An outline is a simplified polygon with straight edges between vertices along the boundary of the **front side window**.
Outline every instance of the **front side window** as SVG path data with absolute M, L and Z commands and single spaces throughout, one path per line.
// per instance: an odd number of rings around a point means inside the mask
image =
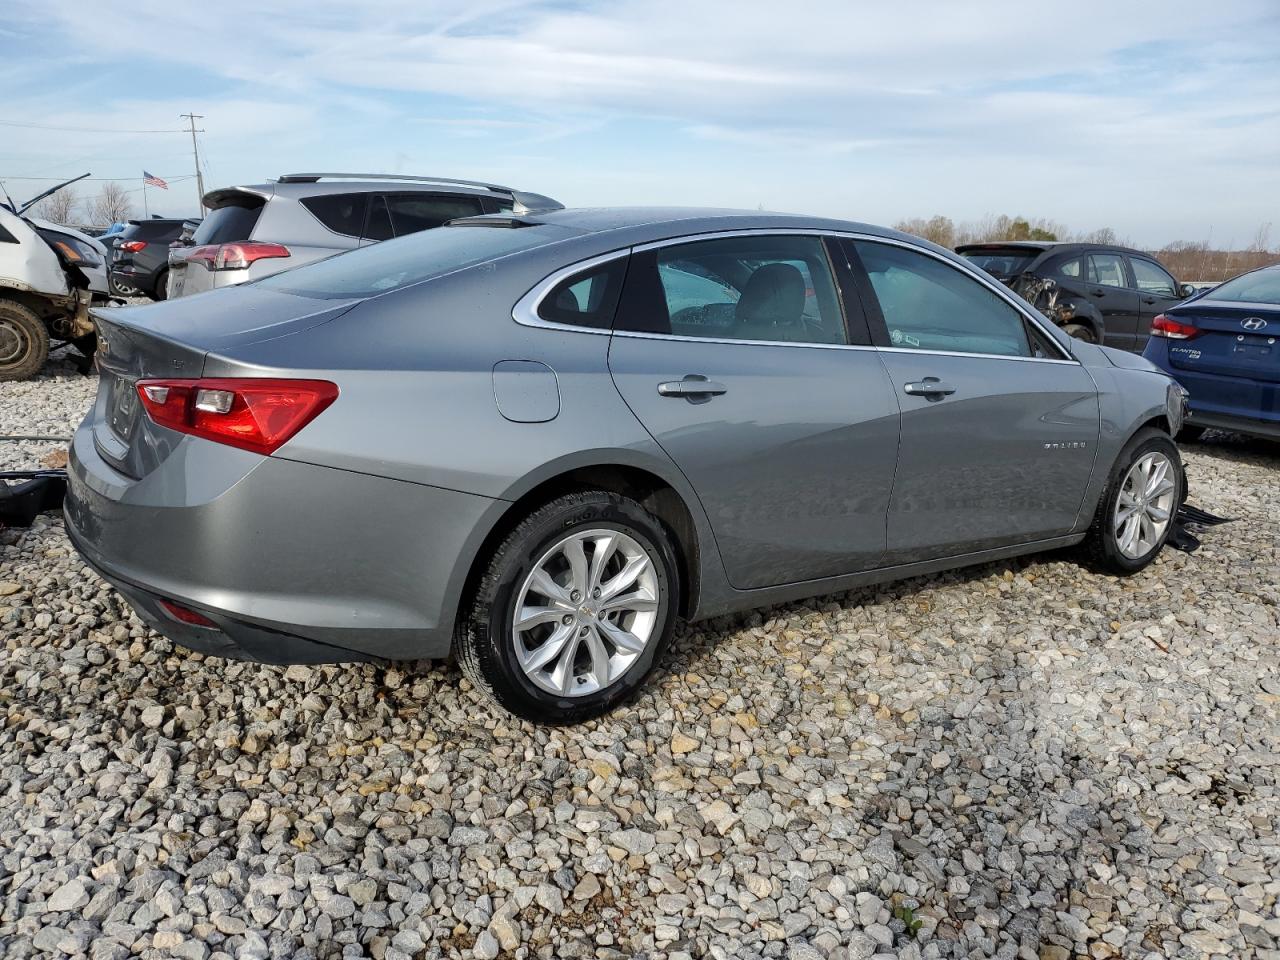
M 777 342 L 844 344 L 848 342 L 830 267 L 821 238 L 807 236 L 750 236 L 705 240 L 663 247 L 633 257 L 632 274 L 619 318 L 619 328 L 689 337 Z
M 1026 357 L 1032 355 L 1023 318 L 1012 305 L 972 277 L 934 257 L 907 248 L 867 241 L 853 242 L 879 302 L 891 345 L 899 348 Z
M 1132 256 L 1130 260 L 1133 270 L 1138 290 L 1142 292 L 1164 297 L 1175 297 L 1177 293 L 1177 286 L 1172 276 L 1163 269 L 1153 262 Z
M 546 321 L 596 329 L 609 329 L 612 325 L 626 267 L 626 257 L 621 258 L 587 269 L 562 281 L 543 298 L 538 308 L 538 316 Z
M 1115 254 L 1094 254 L 1087 257 L 1088 267 L 1088 280 L 1093 283 L 1106 286 L 1123 288 L 1128 286 L 1127 280 L 1122 257 Z

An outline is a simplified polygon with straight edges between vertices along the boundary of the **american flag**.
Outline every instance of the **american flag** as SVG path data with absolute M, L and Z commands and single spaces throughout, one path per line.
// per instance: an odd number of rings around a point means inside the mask
M 144 170 L 143 173 L 143 180 L 145 184 L 164 189 L 168 189 L 166 181 Z

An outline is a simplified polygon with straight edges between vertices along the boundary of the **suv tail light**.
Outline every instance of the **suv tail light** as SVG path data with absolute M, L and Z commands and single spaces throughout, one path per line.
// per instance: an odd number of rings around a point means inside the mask
M 337 386 L 329 381 L 255 378 L 223 378 L 190 380 L 143 380 L 138 382 L 137 390 L 145 410 L 152 421 L 169 429 L 263 454 L 268 456 L 295 435 L 333 402 L 338 394 Z
M 237 242 L 213 245 L 196 246 L 186 257 L 188 263 L 198 263 L 211 271 L 224 270 L 243 269 L 259 259 L 278 258 L 286 258 L 290 256 L 288 248 L 280 244 L 263 242 Z
M 138 252 L 144 249 L 147 245 L 146 241 L 134 240 L 121 242 L 118 245 L 118 249 L 129 252 Z
M 1183 340 L 1193 338 L 1201 332 L 1199 328 L 1192 324 L 1183 323 L 1161 314 L 1153 318 L 1150 332 L 1152 336 Z

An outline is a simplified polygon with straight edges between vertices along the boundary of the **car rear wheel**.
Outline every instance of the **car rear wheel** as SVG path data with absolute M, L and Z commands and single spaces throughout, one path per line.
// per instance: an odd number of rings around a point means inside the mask
M 0 300 L 0 381 L 21 380 L 34 376 L 44 365 L 49 349 L 49 336 L 44 324 L 37 314 L 24 305 L 11 300 Z
M 532 512 L 502 542 L 489 559 L 457 635 L 458 659 L 466 677 L 510 712 L 534 722 L 573 723 L 604 714 L 637 690 L 670 640 L 678 607 L 679 584 L 671 537 L 661 523 L 636 502 L 612 493 L 594 491 L 565 495 Z
M 1126 446 L 1114 465 L 1086 542 L 1088 551 L 1096 566 L 1108 572 L 1126 575 L 1139 571 L 1152 562 L 1170 535 L 1177 511 L 1184 498 L 1184 475 L 1178 448 L 1167 434 L 1148 428 L 1139 432 Z
M 169 274 L 168 268 L 161 271 L 157 277 L 154 289 L 153 298 L 156 301 L 164 301 L 167 297 L 167 286 Z
M 1097 338 L 1092 328 L 1085 325 L 1073 323 L 1069 323 L 1062 326 L 1063 331 L 1073 338 L 1090 343 L 1098 343 Z

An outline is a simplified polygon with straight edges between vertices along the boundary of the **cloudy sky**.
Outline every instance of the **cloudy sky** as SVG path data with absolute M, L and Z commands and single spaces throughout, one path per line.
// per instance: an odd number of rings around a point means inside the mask
M 189 138 L 177 132 L 180 113 L 200 113 L 207 188 L 306 170 L 380 171 L 488 179 L 549 194 L 571 205 L 676 203 L 789 210 L 881 223 L 942 212 L 961 222 L 1000 212 L 1052 218 L 1080 231 L 1108 225 L 1140 246 L 1211 237 L 1215 244 L 1248 244 L 1261 224 L 1280 221 L 1280 9 L 1275 0 L 1019 3 L 817 0 L 561 0 L 557 2 L 261 0 L 237 13 L 237 5 L 134 0 L 124 7 L 59 0 L 10 8 L 0 26 L 0 177 L 17 200 L 45 185 L 34 177 L 127 177 L 136 191 L 142 168 L 171 180 L 169 192 L 148 190 L 152 212 L 190 215 L 195 201 Z

